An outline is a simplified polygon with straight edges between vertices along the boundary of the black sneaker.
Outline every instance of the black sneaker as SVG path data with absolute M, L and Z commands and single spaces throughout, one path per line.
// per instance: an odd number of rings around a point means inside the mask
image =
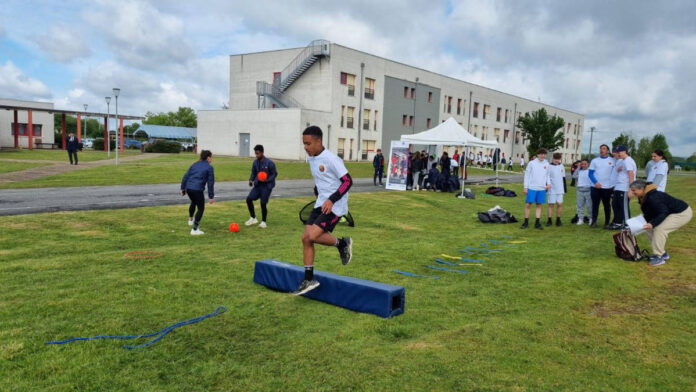
M 543 230 L 543 229 L 542 225 L 538 222 L 536 223 L 535 224 L 534 228 L 539 230 Z
M 559 217 L 556 221 L 556 226 L 560 226 L 558 227 L 562 226 L 562 223 Z
M 299 287 L 291 294 L 298 295 L 302 295 L 320 286 L 320 283 L 315 279 L 314 279 L 310 281 L 308 280 L 304 280 L 300 283 Z
M 526 229 L 530 226 L 528 226 L 528 222 L 524 222 L 520 227 L 520 229 Z
M 342 264 L 345 265 L 349 264 L 352 259 L 352 241 L 351 237 L 345 237 L 341 240 L 343 240 L 345 244 L 344 246 L 339 246 L 338 249 L 340 256 Z
M 554 224 L 552 224 L 552 220 L 550 219 L 548 219 L 546 223 L 547 228 L 548 227 L 550 227 Z

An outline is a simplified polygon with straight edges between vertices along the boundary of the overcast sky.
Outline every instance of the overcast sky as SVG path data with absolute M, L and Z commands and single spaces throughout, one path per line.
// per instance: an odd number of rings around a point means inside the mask
M 228 54 L 306 46 L 312 39 L 323 39 L 489 87 L 584 114 L 587 141 L 591 125 L 598 129 L 592 145 L 611 141 L 620 132 L 630 132 L 637 138 L 664 132 L 673 154 L 684 156 L 696 152 L 696 1 L 442 1 L 345 1 L 335 2 L 305 1 L 116 1 L 4 1 L 0 11 L 0 97 L 51 101 L 59 108 L 79 109 L 86 102 L 90 110 L 106 111 L 105 97 L 113 87 L 120 87 L 119 112 L 131 114 L 176 110 L 179 105 L 203 109 L 220 108 L 228 99 Z

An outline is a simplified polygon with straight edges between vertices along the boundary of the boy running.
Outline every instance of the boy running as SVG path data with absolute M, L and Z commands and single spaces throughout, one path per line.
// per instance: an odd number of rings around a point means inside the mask
M 540 223 L 541 211 L 541 206 L 546 202 L 546 191 L 550 188 L 549 163 L 545 160 L 547 153 L 546 149 L 540 148 L 537 152 L 536 159 L 530 161 L 525 172 L 524 181 L 524 192 L 526 196 L 525 215 L 525 220 L 520 229 L 527 229 L 530 212 L 531 204 L 536 202 L 536 215 L 535 228 L 540 230 L 544 229 Z
M 210 164 L 212 161 L 212 153 L 208 150 L 203 150 L 200 154 L 200 160 L 191 165 L 187 172 L 183 175 L 180 191 L 182 196 L 188 194 L 191 201 L 189 209 L 189 216 L 188 225 L 193 226 L 190 235 L 201 235 L 205 233 L 199 229 L 199 224 L 202 218 L 205 207 L 205 203 L 204 190 L 207 182 L 209 201 L 210 205 L 214 203 L 214 169 Z M 195 217 L 194 221 L 194 212 L 196 212 Z
M 322 140 L 323 134 L 320 128 L 316 126 L 309 126 L 303 132 L 303 143 L 310 165 L 311 172 L 315 182 L 315 192 L 317 199 L 315 206 L 306 224 L 304 233 L 302 237 L 305 272 L 305 277 L 293 294 L 302 295 L 318 287 L 320 283 L 314 278 L 314 262 L 315 252 L 314 243 L 337 247 L 343 265 L 347 265 L 352 260 L 352 237 L 337 238 L 331 234 L 339 219 L 348 212 L 348 192 L 352 184 L 352 179 L 341 159 L 323 146 Z
M 253 163 L 249 180 L 249 185 L 252 189 L 247 196 L 246 201 L 250 216 L 249 220 L 244 223 L 248 226 L 258 223 L 255 213 L 253 201 L 261 199 L 260 203 L 262 212 L 262 220 L 258 227 L 263 228 L 267 227 L 267 206 L 272 190 L 275 185 L 275 180 L 277 176 L 277 172 L 275 164 L 269 159 L 264 157 L 264 147 L 259 144 L 254 147 L 256 159 Z M 267 176 L 265 180 L 258 179 L 259 172 L 265 172 Z
M 552 226 L 553 205 L 556 204 L 556 226 L 561 226 L 561 216 L 564 192 L 566 192 L 565 173 L 565 169 L 561 163 L 562 155 L 561 153 L 553 153 L 553 162 L 549 169 L 550 187 L 548 201 L 548 218 L 546 226 Z

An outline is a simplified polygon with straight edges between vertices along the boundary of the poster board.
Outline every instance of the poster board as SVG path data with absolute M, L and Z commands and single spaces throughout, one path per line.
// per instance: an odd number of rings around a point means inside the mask
M 395 190 L 399 190 L 406 191 L 408 170 L 409 148 L 409 143 L 400 141 L 391 141 L 391 145 L 389 157 L 389 165 L 387 175 L 386 189 Z

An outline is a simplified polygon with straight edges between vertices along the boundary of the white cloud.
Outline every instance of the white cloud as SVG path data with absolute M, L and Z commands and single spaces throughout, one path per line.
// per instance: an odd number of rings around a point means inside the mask
M 35 41 L 47 54 L 53 60 L 59 62 L 68 62 L 91 55 L 91 51 L 83 39 L 82 34 L 72 27 L 66 24 L 60 23 L 50 27 L 47 33 L 36 37 Z
M 50 97 L 50 90 L 44 83 L 39 80 L 29 77 L 20 69 L 8 60 L 4 65 L 0 65 L 0 91 L 4 97 L 8 98 L 29 99 L 37 99 Z

